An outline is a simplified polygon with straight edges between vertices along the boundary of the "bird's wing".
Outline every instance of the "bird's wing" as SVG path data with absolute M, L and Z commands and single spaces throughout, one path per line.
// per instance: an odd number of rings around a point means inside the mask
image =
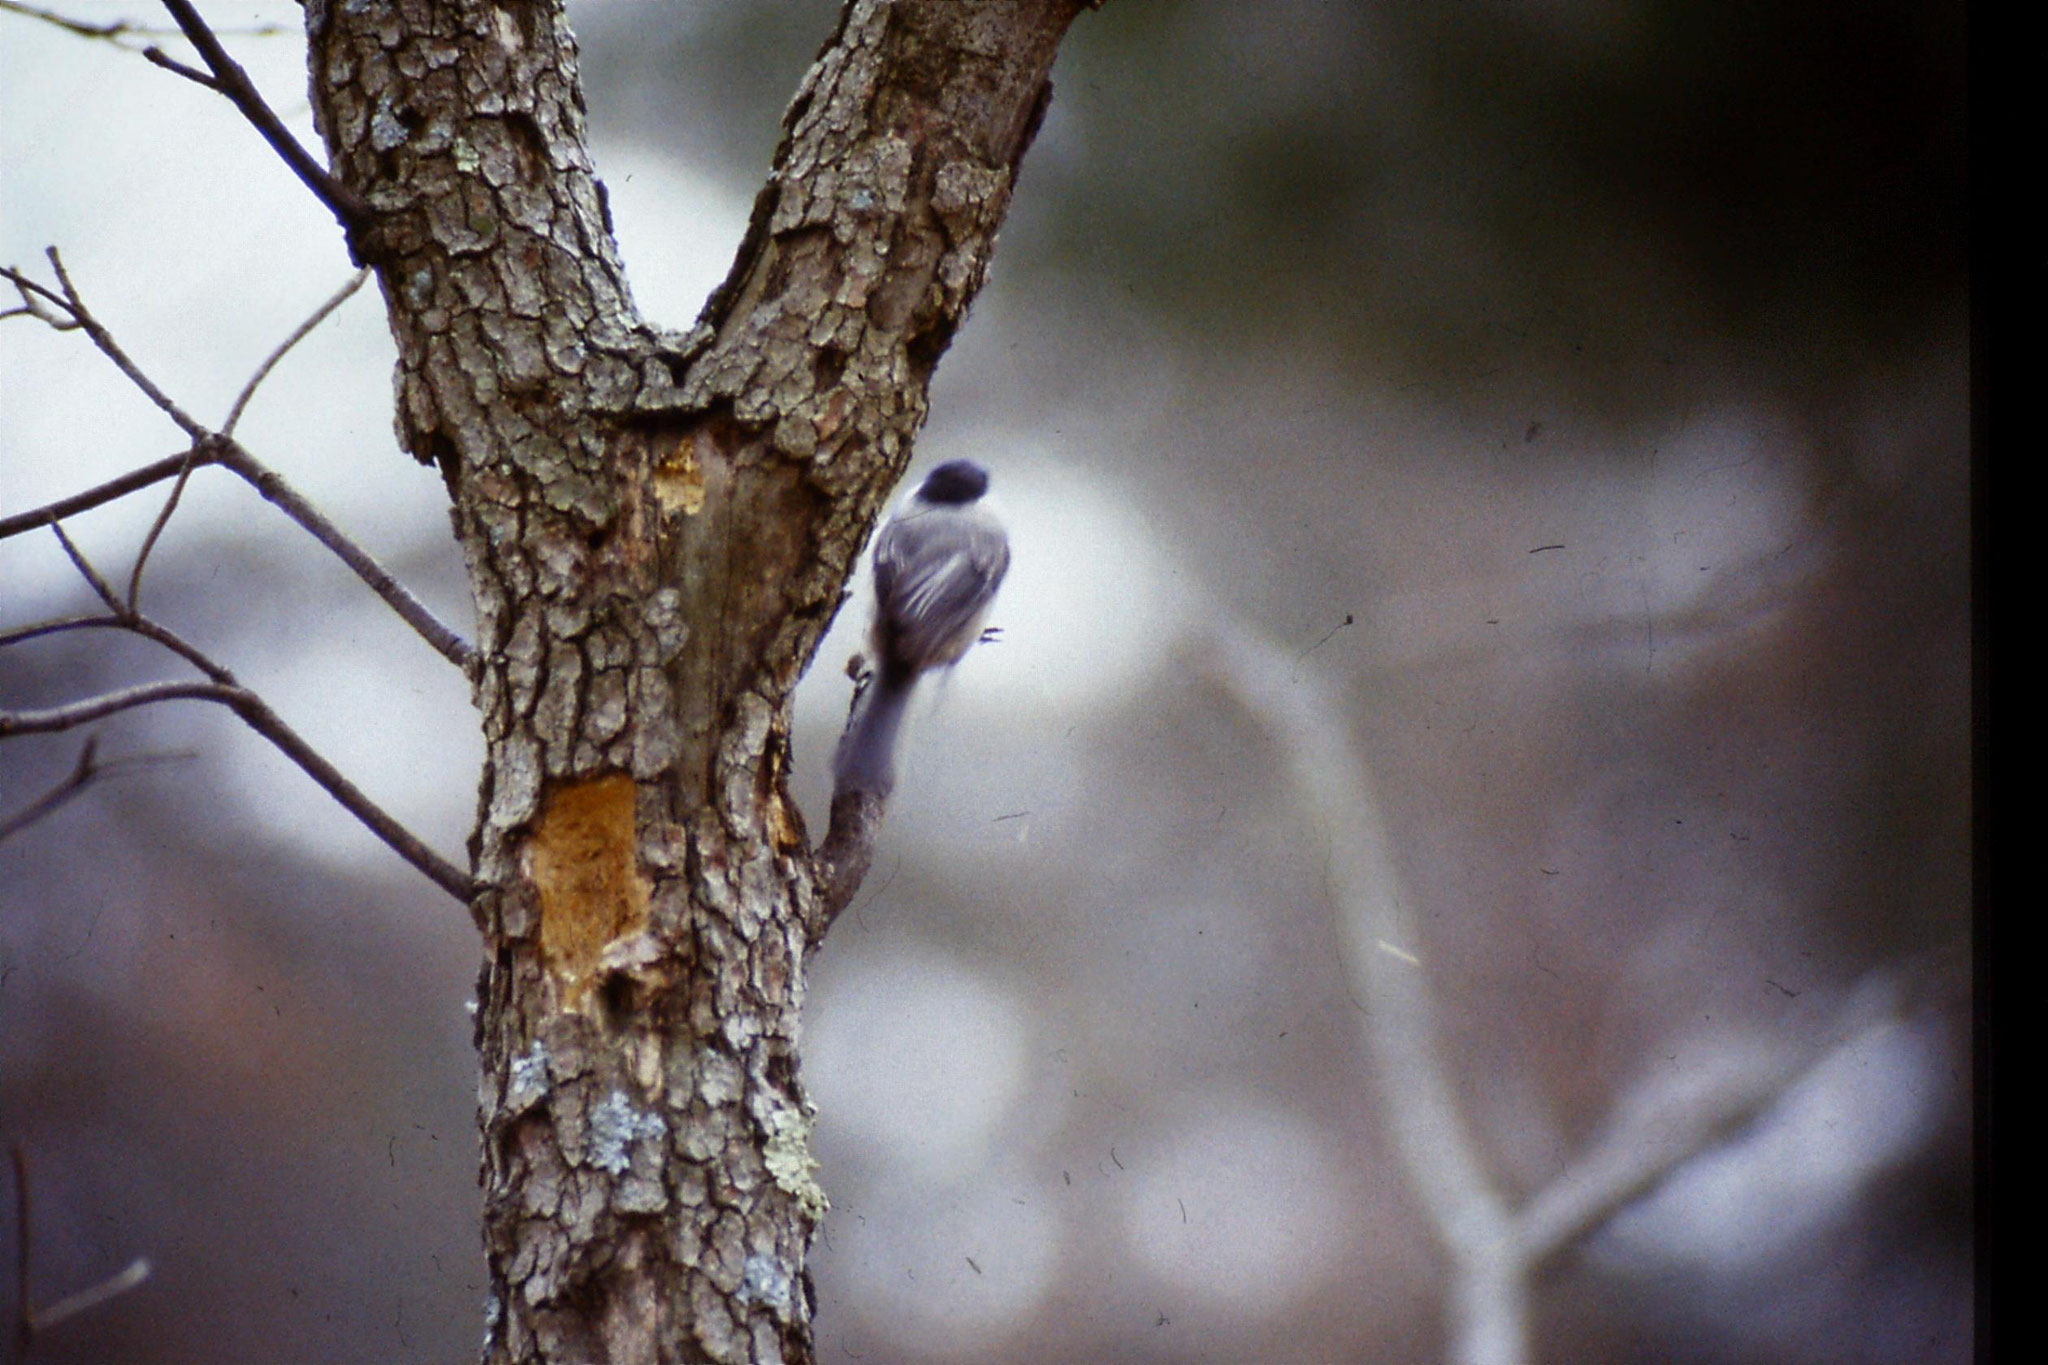
M 886 625 L 905 657 L 932 662 L 952 662 L 972 643 L 972 633 L 1008 569 L 1010 554 L 1006 538 L 993 521 L 968 515 L 928 514 L 897 519 L 885 528 L 875 551 L 876 589 Z

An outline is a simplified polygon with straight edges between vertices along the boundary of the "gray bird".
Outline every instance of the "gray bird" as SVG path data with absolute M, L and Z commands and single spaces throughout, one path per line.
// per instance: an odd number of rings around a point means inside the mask
M 861 789 L 885 796 L 893 786 L 896 743 L 912 692 L 922 674 L 957 663 L 982 636 L 983 621 L 1010 563 L 1010 551 L 1005 530 L 981 501 L 990 481 L 986 470 L 969 460 L 954 460 L 935 467 L 881 530 L 874 549 L 875 608 L 869 639 L 873 668 L 834 758 L 837 790 Z

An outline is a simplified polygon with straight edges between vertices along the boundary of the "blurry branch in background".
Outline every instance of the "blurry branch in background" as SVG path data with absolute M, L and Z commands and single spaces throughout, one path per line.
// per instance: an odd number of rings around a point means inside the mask
M 11 1365 L 21 1365 L 36 1337 L 61 1323 L 93 1309 L 146 1282 L 153 1268 L 147 1258 L 138 1258 L 111 1277 L 40 1308 L 31 1300 L 31 1260 L 32 1254 L 31 1197 L 26 1150 L 18 1141 L 10 1149 L 16 1193 L 16 1313 L 10 1337 L 8 1359 Z
M 79 37 L 102 41 L 141 56 L 145 50 L 133 40 L 179 35 L 177 27 L 166 28 L 137 24 L 124 20 L 96 23 L 78 19 L 50 10 L 12 0 L 0 0 L 0 11 L 43 22 Z M 244 26 L 214 30 L 232 36 L 267 37 L 300 35 L 297 27 L 278 24 L 253 24 Z
M 205 681 L 150 683 L 43 710 L 0 710 L 0 740 L 14 734 L 60 732 L 133 708 L 171 700 L 205 700 L 224 705 L 286 755 L 405 860 L 461 901 L 470 900 L 472 880 L 379 807 L 220 664 L 139 610 L 139 595 L 146 559 L 175 509 L 186 478 L 201 464 L 219 464 L 238 474 L 338 556 L 444 656 L 467 670 L 474 656 L 472 648 L 444 625 L 354 542 L 225 433 L 213 433 L 188 415 L 149 380 L 86 307 L 54 247 L 47 253 L 60 288 L 53 291 L 12 267 L 0 268 L 24 301 L 10 316 L 33 316 L 59 330 L 83 330 L 131 381 L 193 439 L 189 450 L 87 491 L 0 521 L 0 540 L 47 525 L 107 612 L 58 618 L 0 631 L 0 647 L 76 630 L 113 629 L 142 637 L 178 655 L 204 675 Z M 126 597 L 118 595 L 65 532 L 61 519 L 167 479 L 178 480 L 146 537 L 128 579 Z M 228 418 L 230 431 L 258 388 L 285 353 L 361 286 L 361 272 L 268 355 L 242 389 Z
M 0 267 L 0 275 L 14 284 L 24 303 L 5 316 L 33 316 L 58 330 L 84 330 L 102 352 L 193 439 L 191 448 L 89 489 L 26 512 L 0 518 L 0 540 L 34 530 L 171 478 L 180 480 L 140 553 L 131 576 L 131 607 L 143 565 L 191 470 L 216 464 L 238 475 L 336 555 L 399 616 L 441 654 L 467 672 L 475 656 L 470 645 L 444 624 L 372 557 L 277 475 L 232 438 L 231 432 L 261 382 L 290 349 L 358 289 L 366 274 L 359 272 L 264 360 L 238 396 L 222 433 L 211 432 L 189 416 L 151 383 L 85 306 L 54 247 L 48 253 L 63 292 L 52 292 L 13 267 Z
M 1377 1079 L 1379 1106 L 1400 1163 L 1454 1269 L 1447 1307 L 1448 1359 L 1458 1365 L 1523 1365 L 1533 1359 L 1529 1306 L 1533 1280 L 1546 1262 L 1783 1099 L 1796 1084 L 1898 1015 L 1897 990 L 1880 975 L 1855 992 L 1820 1047 L 1785 1044 L 1747 1063 L 1645 1083 L 1623 1099 L 1600 1137 L 1521 1209 L 1512 1209 L 1485 1169 L 1476 1137 L 1457 1105 L 1433 1024 L 1434 1006 L 1411 896 L 1401 882 L 1389 832 L 1342 709 L 1300 658 L 1238 627 L 1220 607 L 1195 646 L 1201 666 L 1269 731 L 1292 775 L 1303 808 L 1328 826 L 1329 882 L 1344 967 L 1365 1014 L 1360 1030 Z
M 15 812 L 0 817 L 0 842 L 53 813 L 96 782 L 110 775 L 151 765 L 188 760 L 198 756 L 189 752 L 135 754 L 103 761 L 97 755 L 98 736 L 87 737 L 72 771 L 62 780 Z
M 1785 1042 L 1742 1057 L 1729 1056 L 1704 1074 L 1680 1072 L 1654 1074 L 1620 1099 L 1601 1134 L 1562 1172 L 1533 1196 L 1514 1218 L 1518 1254 L 1531 1270 L 1599 1228 L 1624 1207 L 1649 1194 L 1691 1160 L 1726 1143 L 1763 1118 L 1799 1084 L 1899 1020 L 1904 1002 L 1900 982 L 1888 973 L 1872 973 L 1851 991 L 1819 1044 Z

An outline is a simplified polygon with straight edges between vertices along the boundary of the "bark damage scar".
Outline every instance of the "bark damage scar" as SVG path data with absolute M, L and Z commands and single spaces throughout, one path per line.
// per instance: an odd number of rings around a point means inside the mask
M 693 516 L 703 509 L 706 493 L 706 482 L 703 466 L 696 451 L 697 433 L 681 436 L 654 469 L 654 488 L 657 501 L 664 514 Z
M 606 945 L 646 928 L 651 887 L 636 858 L 635 784 L 629 776 L 615 774 L 563 786 L 551 794 L 526 850 L 529 874 L 539 894 L 541 957 L 558 984 L 564 1008 L 575 1008 L 587 997 Z

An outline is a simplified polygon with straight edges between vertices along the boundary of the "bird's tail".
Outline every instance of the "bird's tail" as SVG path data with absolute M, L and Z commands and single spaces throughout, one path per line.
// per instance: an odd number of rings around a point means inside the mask
M 886 797 L 895 785 L 895 749 L 916 681 L 915 676 L 900 678 L 891 676 L 891 669 L 879 670 L 859 699 L 835 755 L 835 794 L 858 789 Z

